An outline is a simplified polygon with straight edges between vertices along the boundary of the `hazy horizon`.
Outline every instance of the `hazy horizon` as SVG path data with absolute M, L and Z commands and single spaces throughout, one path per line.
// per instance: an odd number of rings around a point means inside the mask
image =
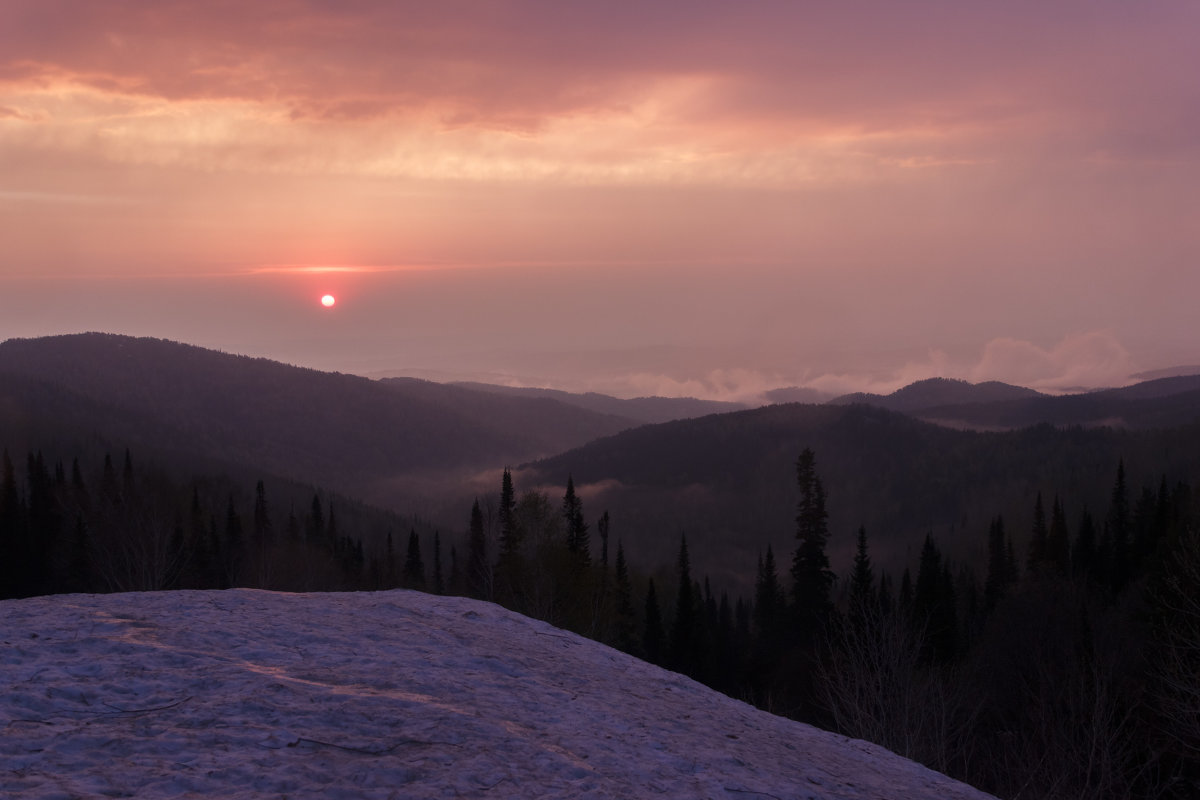
M 82 4 L 13 1 L 0 39 L 0 339 L 92 331 L 159 337 L 326 370 L 528 385 L 623 396 L 663 395 L 751 401 L 767 389 L 802 385 L 830 393 L 891 390 L 927 377 L 998 380 L 1051 392 L 1127 384 L 1135 374 L 1200 362 L 1194 311 L 1200 291 L 1199 160 L 1198 6 L 1097 3 L 971 5 L 937 2 L 844 6 L 666 3 L 631 8 L 514 0 L 483 5 L 275 0 L 256 4 L 116 2 Z

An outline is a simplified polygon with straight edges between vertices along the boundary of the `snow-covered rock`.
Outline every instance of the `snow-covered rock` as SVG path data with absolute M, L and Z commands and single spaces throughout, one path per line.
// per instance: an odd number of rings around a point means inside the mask
M 0 602 L 0 795 L 7 797 L 433 798 L 440 797 L 934 798 L 986 798 L 984 794 L 875 746 L 771 715 L 598 644 L 485 603 L 406 592 L 295 595 L 247 590 L 44 597 Z

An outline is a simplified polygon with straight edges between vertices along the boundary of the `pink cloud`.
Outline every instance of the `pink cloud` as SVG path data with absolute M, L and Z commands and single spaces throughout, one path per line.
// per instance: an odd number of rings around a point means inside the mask
M 1105 331 L 1093 331 L 1065 337 L 1052 347 L 1044 348 L 1033 343 L 1012 338 L 996 338 L 986 345 L 980 361 L 969 373 L 973 381 L 998 380 L 1050 391 L 1065 391 L 1126 385 L 1138 368 L 1129 352 L 1112 333 Z
M 449 121 L 532 129 L 554 115 L 620 110 L 665 79 L 708 79 L 704 93 L 676 110 L 695 123 L 776 128 L 776 137 L 806 126 L 850 128 L 861 133 L 907 129 L 972 130 L 982 123 L 1004 128 L 997 133 L 1067 131 L 1065 120 L 1088 121 L 1094 147 L 1113 151 L 1151 144 L 1179 129 L 1179 107 L 1196 108 L 1191 33 L 1200 21 L 1200 11 L 1189 4 L 1142 6 L 1134 13 L 1117 4 L 875 4 L 851 7 L 774 2 L 731 4 L 680 2 L 616 8 L 600 4 L 523 1 L 480 3 L 359 2 L 159 3 L 148 0 L 95 4 L 27 0 L 9 5 L 13 22 L 0 35 L 5 72 L 65 72 L 97 88 L 143 92 L 173 99 L 228 98 L 284 103 L 298 116 L 328 119 L 366 118 L 425 107 L 439 108 Z

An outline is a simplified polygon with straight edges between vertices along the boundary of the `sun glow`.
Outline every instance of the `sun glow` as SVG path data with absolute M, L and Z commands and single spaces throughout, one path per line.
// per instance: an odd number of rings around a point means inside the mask
M 321 297 L 320 301 L 323 307 L 329 308 L 333 307 L 336 303 L 336 298 L 330 294 L 326 294 Z

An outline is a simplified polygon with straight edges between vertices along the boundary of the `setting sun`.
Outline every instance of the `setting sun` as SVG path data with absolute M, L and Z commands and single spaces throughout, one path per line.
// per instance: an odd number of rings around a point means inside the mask
M 330 308 L 334 306 L 336 302 L 336 298 L 330 294 L 326 294 L 322 296 L 320 301 L 323 306 L 327 308 Z

